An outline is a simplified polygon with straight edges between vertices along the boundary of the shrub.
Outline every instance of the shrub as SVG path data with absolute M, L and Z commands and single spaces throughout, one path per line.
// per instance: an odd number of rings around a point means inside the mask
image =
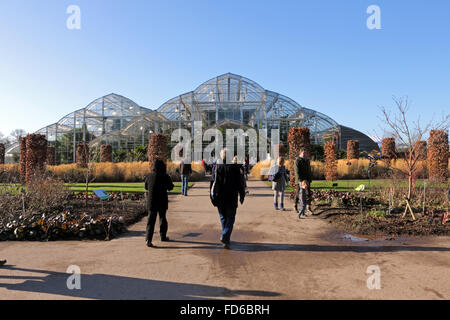
M 100 162 L 113 162 L 112 146 L 108 144 L 104 145 L 101 145 L 100 150 Z
M 0 164 L 4 164 L 5 162 L 5 145 L 2 143 L 0 143 Z
M 166 164 L 168 155 L 167 146 L 167 137 L 163 134 L 152 134 L 148 147 L 148 151 L 149 167 L 151 172 L 153 169 L 153 164 L 155 160 L 159 159 L 165 162 Z
M 49 146 L 47 148 L 47 157 L 46 161 L 47 165 L 55 165 L 55 147 Z
M 421 161 L 426 160 L 427 156 L 427 142 L 425 141 L 420 140 L 415 142 L 414 147 L 415 154 L 418 160 Z
M 26 175 L 26 137 L 21 137 L 20 140 L 20 174 L 23 181 L 25 181 Z
M 358 159 L 359 157 L 360 152 L 359 149 L 359 141 L 357 140 L 348 140 L 347 145 L 347 159 L 349 160 Z
M 330 141 L 325 144 L 324 150 L 325 152 L 325 179 L 328 180 L 336 180 L 337 178 L 337 172 L 336 151 L 336 146 L 334 142 L 335 141 Z
M 431 130 L 428 145 L 428 152 L 427 156 L 428 162 L 428 171 L 430 180 L 435 181 L 447 181 L 448 175 L 449 146 L 448 141 L 448 133 L 444 130 Z
M 395 143 L 395 139 L 393 138 L 384 138 L 382 141 L 382 155 L 386 157 L 384 161 L 385 161 L 385 163 L 389 165 L 390 164 L 392 159 L 396 159 L 397 157 Z
M 26 183 L 30 184 L 32 180 L 39 176 L 43 175 L 45 173 L 45 169 L 47 157 L 47 141 L 44 135 L 38 134 L 30 134 L 26 136 Z
M 76 149 L 76 162 L 78 167 L 81 168 L 87 168 L 89 160 L 89 147 L 87 144 L 81 143 L 83 144 L 79 144 Z

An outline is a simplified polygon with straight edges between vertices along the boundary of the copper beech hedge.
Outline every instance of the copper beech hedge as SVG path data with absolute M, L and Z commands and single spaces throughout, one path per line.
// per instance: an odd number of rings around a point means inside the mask
M 24 180 L 26 179 L 26 137 L 21 137 L 20 140 L 20 175 L 23 181 Z
M 426 160 L 427 156 L 427 142 L 425 141 L 419 140 L 421 141 L 416 141 L 414 145 L 414 149 L 415 157 L 417 157 L 417 160 L 422 161 L 422 160 Z
M 30 184 L 34 177 L 42 175 L 45 173 L 47 157 L 47 141 L 44 135 L 38 134 L 28 134 L 26 137 L 26 184 Z
M 0 143 L 0 164 L 4 164 L 5 162 L 5 145 L 2 143 Z
M 333 180 L 337 180 L 338 175 L 337 174 L 337 166 L 336 145 L 334 141 L 330 141 L 325 144 L 324 148 L 325 166 L 325 176 L 326 180 L 332 181 Z
M 392 138 L 386 138 L 382 139 L 382 153 L 386 158 L 383 160 L 388 164 L 390 164 L 392 160 L 397 158 L 396 151 L 395 139 L 391 137 Z
M 306 149 L 305 154 L 305 158 L 306 156 L 309 160 L 311 156 L 310 132 L 309 128 L 299 127 L 292 127 L 289 131 L 288 137 L 289 149 L 289 158 L 293 160 L 289 162 L 289 169 L 291 173 L 290 176 L 290 180 L 291 186 L 295 187 L 295 173 L 294 175 L 295 170 L 294 166 L 295 160 L 298 156 L 300 148 L 303 147 Z
M 55 165 L 55 147 L 49 146 L 47 148 L 47 162 L 46 160 L 47 165 Z
M 89 157 L 89 147 L 87 144 L 81 143 L 83 144 L 79 144 L 76 149 L 76 163 L 79 168 L 86 168 L 88 167 Z
M 359 141 L 357 140 L 348 140 L 347 145 L 347 159 L 350 160 L 355 159 L 359 159 L 360 152 L 359 145 Z
M 106 145 L 101 145 L 100 150 L 100 162 L 113 162 L 112 146 L 108 144 L 104 144 Z
M 153 164 L 155 160 L 159 159 L 165 162 L 167 161 L 168 152 L 167 145 L 167 137 L 163 134 L 152 134 L 148 147 L 148 153 L 149 165 L 150 171 L 153 171 Z
M 431 130 L 428 143 L 428 152 L 427 156 L 428 164 L 429 179 L 433 181 L 438 181 L 443 182 L 447 181 L 448 177 L 448 163 L 449 153 L 448 136 L 448 132 L 444 130 Z

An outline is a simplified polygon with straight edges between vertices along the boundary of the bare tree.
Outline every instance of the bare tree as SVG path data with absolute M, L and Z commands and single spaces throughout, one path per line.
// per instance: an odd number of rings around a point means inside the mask
M 21 137 L 23 137 L 27 135 L 26 131 L 22 129 L 15 129 L 10 133 L 10 137 L 12 137 L 13 143 L 19 142 Z
M 383 107 L 380 108 L 383 115 L 382 119 L 387 126 L 392 132 L 393 136 L 405 149 L 404 158 L 406 165 L 405 169 L 395 169 L 402 171 L 408 178 L 408 193 L 406 201 L 406 207 L 403 216 L 404 217 L 409 209 L 414 220 L 415 218 L 409 203 L 411 201 L 414 182 L 414 175 L 417 169 L 417 164 L 420 157 L 420 150 L 416 150 L 417 146 L 416 142 L 424 139 L 431 129 L 448 129 L 449 126 L 450 114 L 444 115 L 440 121 L 436 122 L 432 120 L 424 125 L 420 124 L 420 117 L 414 122 L 410 123 L 408 120 L 407 115 L 410 103 L 408 97 L 400 98 L 396 98 L 394 95 L 393 100 L 395 104 L 395 111 L 394 115 L 391 115 L 390 111 Z

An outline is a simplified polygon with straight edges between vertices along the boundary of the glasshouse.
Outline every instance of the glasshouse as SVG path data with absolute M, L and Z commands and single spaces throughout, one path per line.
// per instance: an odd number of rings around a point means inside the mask
M 94 147 L 104 144 L 111 144 L 114 152 L 130 150 L 148 143 L 151 134 L 156 132 L 169 134 L 173 129 L 184 128 L 193 131 L 195 121 L 202 121 L 203 129 L 212 128 L 245 128 L 267 129 L 269 139 L 271 129 L 277 129 L 281 143 L 287 144 L 288 128 L 295 126 L 309 127 L 311 134 L 311 143 L 322 144 L 327 137 L 338 136 L 338 146 L 345 147 L 348 140 L 357 139 L 361 142 L 361 150 L 369 151 L 378 149 L 378 145 L 363 133 L 340 125 L 329 117 L 319 112 L 302 106 L 288 97 L 265 89 L 254 81 L 235 74 L 227 73 L 207 81 L 192 91 L 172 98 L 155 110 L 140 106 L 128 98 L 115 94 L 110 94 L 95 100 L 85 107 L 67 115 L 57 122 L 41 129 L 36 132 L 46 136 L 49 144 L 55 148 L 56 164 L 75 162 L 77 145 L 84 142 Z M 9 147 L 6 151 L 7 162 L 17 162 L 21 147 L 17 144 Z

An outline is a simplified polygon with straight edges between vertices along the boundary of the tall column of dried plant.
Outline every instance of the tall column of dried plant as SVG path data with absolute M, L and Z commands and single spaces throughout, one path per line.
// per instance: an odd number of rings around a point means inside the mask
M 298 157 L 300 148 L 303 147 L 306 149 L 305 154 L 305 158 L 306 156 L 309 160 L 311 156 L 311 151 L 310 132 L 309 128 L 301 127 L 291 127 L 288 134 L 289 152 L 289 169 L 291 173 L 290 176 L 290 182 L 292 187 L 295 187 L 295 173 L 294 175 L 295 170 L 294 166 L 295 160 Z
M 336 157 L 337 159 L 336 150 L 336 145 L 334 141 L 330 141 L 325 144 L 324 148 L 325 166 L 325 177 L 327 181 L 337 180 L 337 162 Z
M 414 147 L 415 153 L 417 157 L 418 161 L 422 161 L 427 159 L 427 142 L 423 140 L 419 140 L 414 143 Z
M 26 137 L 26 183 L 30 184 L 33 179 L 43 175 L 45 171 L 47 156 L 47 141 L 44 135 L 38 134 L 28 134 Z
M 149 167 L 151 172 L 153 169 L 153 164 L 155 160 L 159 159 L 165 162 L 167 161 L 168 152 L 167 145 L 167 137 L 163 134 L 158 134 L 155 133 L 151 136 L 148 147 L 148 151 Z
M 86 168 L 88 167 L 89 157 L 89 146 L 86 144 L 82 143 L 78 145 L 76 149 L 76 161 L 77 167 L 82 168 Z
M 448 167 L 449 151 L 448 132 L 445 130 L 431 130 L 428 143 L 428 152 L 427 156 L 428 164 L 429 179 L 433 181 L 446 182 L 448 178 Z
M 357 140 L 348 140 L 347 145 L 347 159 L 350 160 L 355 159 L 359 159 L 360 151 L 359 145 L 359 141 Z
M 101 145 L 100 150 L 100 162 L 113 162 L 112 146 L 108 144 L 104 144 L 106 145 Z
M 26 137 L 20 137 L 19 142 L 20 140 L 20 175 L 23 181 L 25 181 L 26 177 Z
M 0 143 L 0 164 L 4 164 L 5 162 L 5 145 L 2 143 Z
M 56 164 L 55 157 L 55 147 L 49 146 L 47 148 L 47 165 L 54 166 Z
M 382 154 L 387 158 L 384 158 L 385 164 L 390 165 L 392 159 L 396 159 L 397 155 L 396 154 L 396 150 L 395 139 L 391 137 L 387 138 L 382 139 Z

